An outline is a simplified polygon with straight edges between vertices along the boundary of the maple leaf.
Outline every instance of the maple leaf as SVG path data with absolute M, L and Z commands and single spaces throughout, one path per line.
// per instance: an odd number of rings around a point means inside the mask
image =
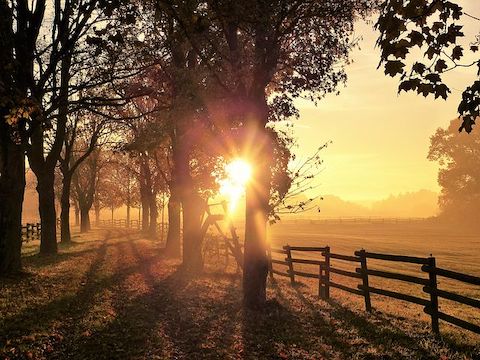
M 445 101 L 447 98 L 449 93 L 451 92 L 448 87 L 444 84 L 440 84 L 435 86 L 435 98 L 442 97 Z
M 440 59 L 436 61 L 435 68 L 434 68 L 436 72 L 440 73 L 448 67 L 443 59 Z
M 397 74 L 402 73 L 405 66 L 406 65 L 402 62 L 398 60 L 393 61 L 391 60 L 385 64 L 385 74 L 387 74 L 393 77 Z
M 455 60 L 459 60 L 463 55 L 463 50 L 462 46 L 458 45 L 457 46 L 456 45 L 452 51 L 452 58 Z

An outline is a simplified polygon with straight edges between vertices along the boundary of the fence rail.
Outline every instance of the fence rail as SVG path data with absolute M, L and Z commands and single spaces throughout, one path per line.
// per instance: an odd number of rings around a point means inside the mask
M 25 223 L 27 224 L 23 225 L 21 230 L 22 234 L 22 241 L 24 242 L 28 242 L 34 240 L 39 240 L 41 235 L 41 224 L 39 223 Z
M 297 222 L 308 222 L 311 224 L 394 224 L 417 223 L 431 220 L 431 218 L 415 217 L 340 217 L 324 218 L 320 218 L 310 219 L 303 219 L 299 218 L 290 220 L 288 221 Z
M 480 325 L 472 323 L 445 313 L 439 310 L 439 299 L 445 299 L 480 310 L 480 300 L 438 288 L 438 276 L 474 285 L 480 285 L 480 277 L 466 274 L 437 267 L 435 257 L 420 257 L 368 252 L 364 250 L 355 251 L 353 256 L 331 252 L 329 247 L 306 247 L 285 245 L 281 248 L 268 248 L 267 253 L 269 260 L 269 272 L 272 279 L 274 275 L 289 277 L 292 284 L 296 282 L 298 277 L 318 279 L 318 295 L 325 300 L 330 298 L 330 288 L 336 288 L 363 297 L 367 311 L 371 311 L 371 294 L 376 294 L 404 301 L 423 306 L 423 311 L 430 316 L 433 333 L 439 333 L 439 319 L 470 331 L 480 334 Z M 371 277 L 381 278 L 405 282 L 414 285 L 422 285 L 421 290 L 426 297 L 421 297 L 392 290 L 368 285 Z M 387 262 L 397 262 L 420 265 L 418 276 L 368 268 L 371 259 Z M 331 273 L 345 277 L 356 279 L 360 281 L 356 288 L 351 287 L 331 280 Z M 354 271 L 350 271 L 331 266 L 331 259 L 358 264 Z M 304 269 L 294 269 L 300 264 L 307 266 L 314 266 L 318 271 L 309 272 Z M 303 252 L 309 254 L 316 253 L 321 259 L 303 258 L 298 254 Z M 272 258 L 272 254 L 286 255 L 283 260 Z M 284 266 L 283 270 L 276 269 L 274 265 Z
M 111 219 L 107 220 L 99 220 L 96 224 L 96 226 L 105 227 L 119 227 L 137 229 L 141 229 L 142 227 L 142 221 L 140 220 L 130 220 L 129 222 L 125 219 Z M 168 223 L 164 223 L 160 222 L 156 224 L 157 228 L 157 231 L 160 231 L 165 229 L 168 227 Z

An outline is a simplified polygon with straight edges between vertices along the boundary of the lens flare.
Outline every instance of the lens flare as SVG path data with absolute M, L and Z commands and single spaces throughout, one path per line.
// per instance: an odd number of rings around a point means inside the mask
M 230 214 L 234 212 L 237 206 L 239 201 L 245 192 L 246 185 L 250 179 L 252 174 L 252 169 L 250 164 L 243 159 L 235 159 L 225 166 L 226 178 L 220 181 L 220 194 L 228 199 L 229 207 L 228 209 Z

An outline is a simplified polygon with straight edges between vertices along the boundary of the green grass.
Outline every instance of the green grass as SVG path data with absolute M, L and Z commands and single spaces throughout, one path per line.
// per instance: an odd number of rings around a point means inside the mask
M 284 280 L 269 282 L 268 295 L 269 301 L 263 312 L 246 312 L 242 306 L 241 277 L 234 266 L 220 271 L 216 266 L 208 266 L 206 272 L 190 278 L 178 271 L 178 262 L 164 257 L 159 243 L 122 230 L 106 230 L 76 237 L 74 244 L 60 247 L 60 254 L 50 257 L 41 257 L 34 254 L 35 247 L 25 253 L 25 274 L 15 278 L 0 279 L 0 358 L 20 359 L 379 359 L 471 359 L 480 355 L 480 348 L 463 338 L 447 335 L 437 339 L 430 333 L 428 323 L 398 314 L 376 311 L 366 315 L 360 305 L 338 294 L 329 302 L 319 300 L 310 286 L 291 286 Z

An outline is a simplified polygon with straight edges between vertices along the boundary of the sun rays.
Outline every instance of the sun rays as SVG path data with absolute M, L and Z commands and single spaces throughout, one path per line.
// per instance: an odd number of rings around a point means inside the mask
M 249 162 L 240 158 L 238 158 L 233 160 L 225 166 L 225 170 L 226 178 L 219 181 L 220 187 L 220 195 L 224 196 L 228 201 L 228 211 L 230 215 L 236 210 L 239 201 L 242 197 L 244 195 L 246 186 L 250 179 L 252 174 L 252 168 Z

